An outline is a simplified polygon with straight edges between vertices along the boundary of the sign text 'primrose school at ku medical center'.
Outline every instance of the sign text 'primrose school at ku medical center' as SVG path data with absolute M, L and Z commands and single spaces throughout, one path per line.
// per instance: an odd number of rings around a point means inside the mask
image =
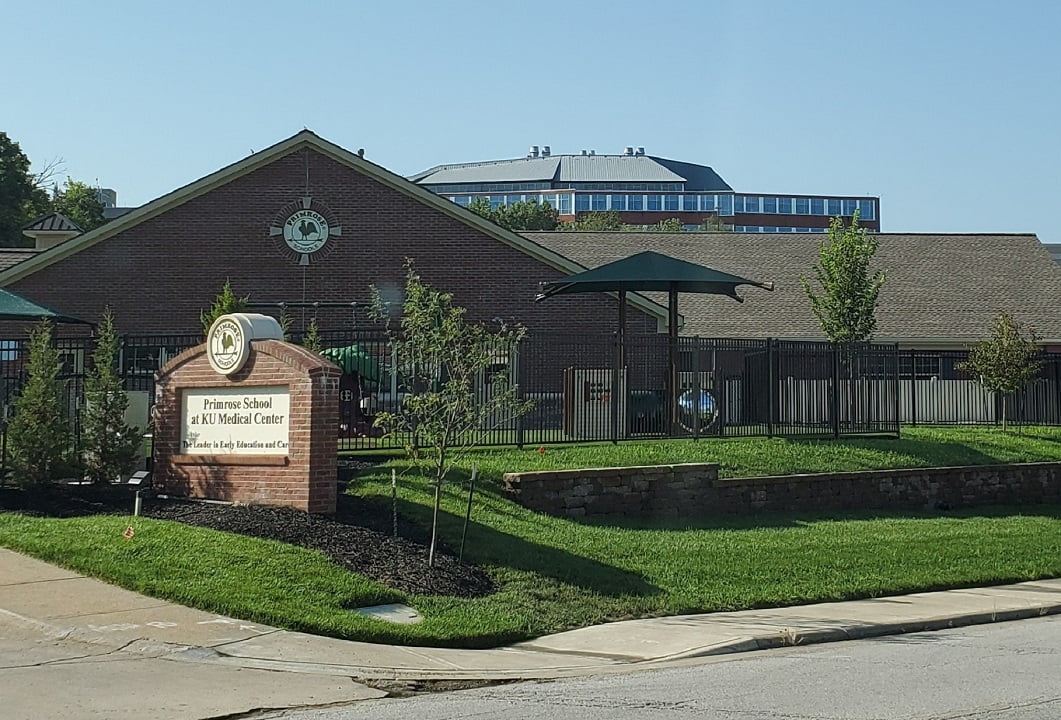
M 290 406 L 289 389 L 285 386 L 242 388 L 188 388 L 183 391 L 181 439 L 180 452 L 184 454 L 204 455 L 250 454 L 257 455 L 284 455 L 288 454 Z

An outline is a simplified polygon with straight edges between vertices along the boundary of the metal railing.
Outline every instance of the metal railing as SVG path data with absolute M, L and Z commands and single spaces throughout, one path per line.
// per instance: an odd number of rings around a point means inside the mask
M 475 394 L 488 398 L 500 373 L 514 381 L 521 397 L 532 400 L 532 410 L 522 417 L 496 417 L 473 439 L 483 445 L 522 445 L 676 437 L 787 436 L 818 437 L 870 434 L 897 434 L 901 424 L 1000 424 L 1003 400 L 984 391 L 977 379 L 958 369 L 967 352 L 900 350 L 894 345 L 835 346 L 829 343 L 742 339 L 679 338 L 672 374 L 666 336 L 628 336 L 622 346 L 615 334 L 587 335 L 533 333 L 516 346 L 497 347 L 494 364 L 476 381 Z M 325 348 L 348 348 L 340 390 L 340 448 L 401 447 L 409 437 L 383 437 L 373 423 L 377 411 L 398 407 L 408 392 L 390 339 L 378 330 L 321 332 Z M 127 390 L 143 392 L 153 401 L 155 372 L 177 354 L 202 342 L 199 334 L 122 337 L 120 369 Z M 1007 422 L 1061 425 L 1061 354 L 1044 354 L 1040 376 L 1005 401 Z M 92 338 L 60 338 L 55 341 L 61 356 L 64 406 L 77 437 L 85 374 L 94 347 Z M 26 378 L 27 340 L 0 340 L 0 402 L 5 420 L 11 417 L 14 399 Z

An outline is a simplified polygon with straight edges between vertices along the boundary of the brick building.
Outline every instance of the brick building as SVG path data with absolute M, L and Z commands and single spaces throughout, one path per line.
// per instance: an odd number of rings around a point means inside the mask
M 292 137 L 159 198 L 83 235 L 27 255 L 0 273 L 0 286 L 82 318 L 95 320 L 109 304 L 120 330 L 127 333 L 199 332 L 199 315 L 228 279 L 236 293 L 257 302 L 366 303 L 372 284 L 397 296 L 404 282 L 405 258 L 412 258 L 427 283 L 451 292 L 473 319 L 487 321 L 495 317 L 520 321 L 531 330 L 581 332 L 601 319 L 616 317 L 615 299 L 605 296 L 559 299 L 548 304 L 534 304 L 539 282 L 558 279 L 583 268 L 535 242 L 495 226 L 468 211 L 306 130 Z M 631 300 L 631 332 L 655 332 L 666 311 L 642 297 Z M 334 310 L 320 321 L 324 328 L 350 324 L 352 313 Z
M 775 282 L 776 292 L 749 291 L 744 305 L 716 296 L 683 295 L 680 304 L 682 334 L 729 338 L 823 339 L 799 280 L 816 264 L 820 235 L 793 233 L 774 234 L 726 232 L 510 233 L 455 203 L 306 130 L 135 209 L 90 232 L 33 250 L 21 249 L 0 259 L 0 286 L 58 311 L 95 322 L 108 304 L 125 334 L 201 333 L 199 318 L 227 279 L 236 293 L 256 303 L 360 303 L 360 314 L 344 308 L 319 311 L 321 328 L 347 330 L 363 322 L 372 285 L 399 299 L 408 257 L 429 284 L 452 293 L 471 320 L 521 322 L 531 333 L 606 334 L 616 329 L 617 300 L 603 293 L 561 296 L 536 304 L 538 285 L 648 249 L 757 280 Z M 879 311 L 878 339 L 909 347 L 958 349 L 984 338 L 996 313 L 1006 310 L 1037 331 L 1044 344 L 1061 347 L 1061 315 L 1055 310 L 1061 293 L 1061 271 L 1034 235 L 948 235 L 881 234 L 877 263 L 888 273 Z M 651 337 L 666 332 L 666 299 L 629 294 L 628 333 Z

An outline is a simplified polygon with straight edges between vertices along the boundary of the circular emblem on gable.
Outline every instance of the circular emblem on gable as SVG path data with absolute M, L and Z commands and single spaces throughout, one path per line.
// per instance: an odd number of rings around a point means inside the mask
M 332 214 L 325 205 L 308 196 L 283 208 L 269 228 L 270 235 L 276 239 L 278 248 L 286 255 L 297 261 L 299 265 L 308 265 L 311 257 L 320 257 L 331 251 L 335 244 L 334 238 L 342 235 L 342 228 L 335 222 Z
M 250 345 L 243 325 L 231 316 L 226 315 L 219 318 L 212 324 L 207 337 L 207 357 L 212 368 L 220 374 L 228 376 L 238 372 L 248 360 Z
M 294 211 L 286 220 L 283 227 L 283 236 L 286 243 L 291 249 L 300 254 L 313 254 L 322 248 L 329 239 L 329 224 L 323 215 L 311 209 Z

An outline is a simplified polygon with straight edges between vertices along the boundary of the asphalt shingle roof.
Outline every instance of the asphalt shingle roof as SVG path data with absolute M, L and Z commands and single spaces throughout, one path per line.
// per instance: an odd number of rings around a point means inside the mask
M 939 235 L 878 233 L 879 249 L 875 260 L 888 274 L 880 296 L 876 341 L 967 343 L 983 340 L 1000 311 L 1008 311 L 1020 322 L 1032 327 L 1043 340 L 1061 343 L 1061 269 L 1034 235 Z M 590 269 L 648 249 L 750 279 L 775 282 L 775 292 L 746 287 L 740 292 L 747 300 L 741 305 L 721 296 L 681 294 L 678 307 L 686 322 L 682 334 L 721 337 L 821 339 L 823 335 L 800 283 L 801 274 L 813 278 L 822 236 L 810 234 L 679 233 L 614 232 L 604 233 L 554 232 L 522 235 Z M 666 305 L 665 296 L 649 293 L 650 298 Z
M 0 248 L 0 271 L 4 270 L 36 255 L 39 251 L 32 248 Z

